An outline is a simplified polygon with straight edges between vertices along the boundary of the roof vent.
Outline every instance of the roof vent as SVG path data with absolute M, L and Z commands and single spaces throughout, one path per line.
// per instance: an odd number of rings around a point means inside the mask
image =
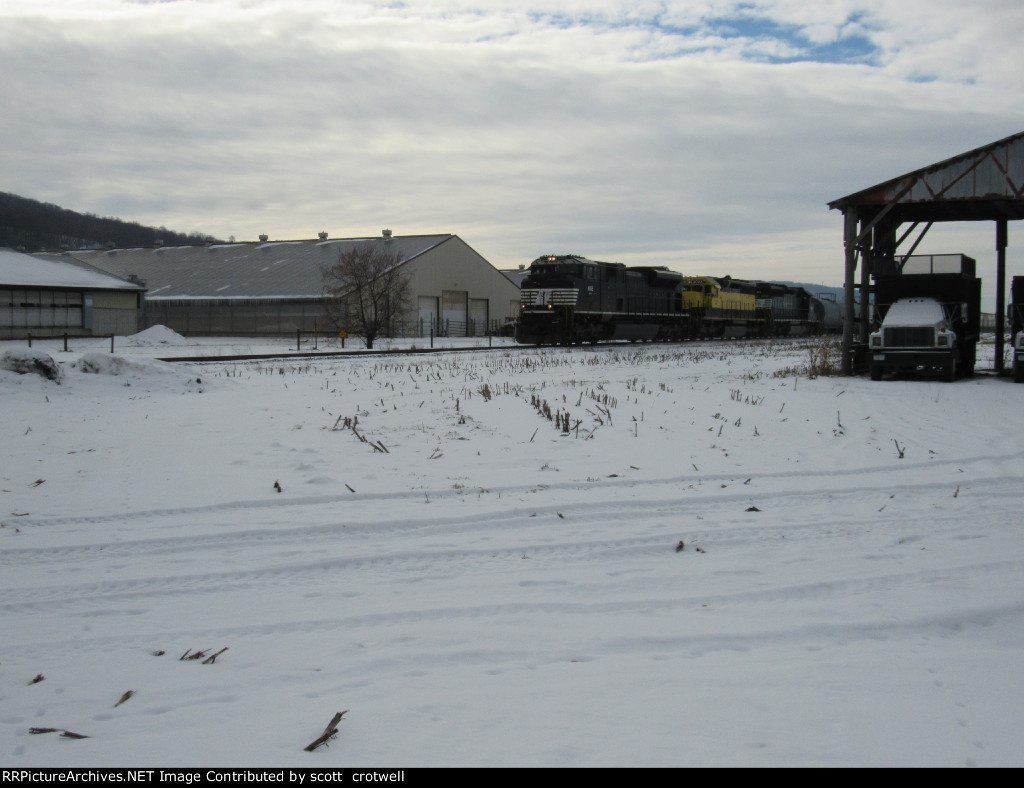
M 265 243 L 269 240 L 269 236 L 265 234 L 260 234 L 259 237 L 260 242 Z
M 382 232 L 383 238 L 387 240 L 391 240 L 392 238 L 392 231 L 389 229 L 384 229 Z
M 328 234 L 326 231 L 322 231 L 318 233 L 318 236 L 320 240 L 327 240 L 328 236 Z

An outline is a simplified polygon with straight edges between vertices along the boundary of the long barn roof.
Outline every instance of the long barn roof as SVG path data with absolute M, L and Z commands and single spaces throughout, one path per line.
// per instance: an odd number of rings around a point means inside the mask
M 1004 139 L 897 177 L 830 202 L 828 208 L 846 211 L 852 208 L 866 216 L 892 203 L 895 218 L 905 221 L 973 221 L 1011 219 L 1024 219 L 1024 131 Z
M 199 299 L 222 298 L 273 299 L 298 298 L 318 298 L 322 296 L 322 268 L 336 263 L 342 252 L 364 244 L 385 244 L 407 262 L 455 237 L 453 234 L 221 244 L 170 247 L 72 251 L 51 259 L 77 260 L 124 278 L 134 275 L 145 282 L 148 300 L 194 298 Z

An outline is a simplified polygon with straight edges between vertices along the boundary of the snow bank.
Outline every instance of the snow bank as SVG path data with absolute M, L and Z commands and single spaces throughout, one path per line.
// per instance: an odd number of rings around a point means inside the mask
M 59 384 L 63 377 L 63 371 L 57 362 L 45 351 L 28 348 L 13 348 L 5 351 L 0 360 L 0 368 L 22 374 L 34 373 Z
M 120 356 L 98 353 L 87 353 L 71 365 L 84 373 L 111 375 L 122 375 L 126 370 L 141 371 L 145 365 L 130 361 Z
M 90 375 L 123 377 L 135 382 L 160 385 L 159 381 L 173 381 L 180 378 L 182 372 L 187 372 L 186 390 L 203 390 L 201 378 L 195 377 L 192 370 L 157 360 L 126 358 L 122 356 L 106 353 L 95 352 L 84 354 L 78 359 L 70 363 L 71 368 Z M 126 380 L 124 385 L 132 385 Z

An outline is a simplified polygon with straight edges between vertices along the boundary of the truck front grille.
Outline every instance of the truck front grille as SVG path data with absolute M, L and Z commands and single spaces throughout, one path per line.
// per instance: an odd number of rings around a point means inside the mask
M 888 347 L 926 347 L 930 348 L 935 346 L 935 331 L 933 327 L 893 327 L 883 329 L 884 345 Z

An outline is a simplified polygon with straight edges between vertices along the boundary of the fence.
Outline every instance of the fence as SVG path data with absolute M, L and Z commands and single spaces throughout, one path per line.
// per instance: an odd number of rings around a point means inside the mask
M 422 338 L 430 336 L 445 337 L 462 337 L 511 335 L 510 322 L 496 320 L 484 321 L 471 319 L 462 321 L 446 319 L 429 320 L 420 318 L 415 328 L 415 333 L 410 335 Z

